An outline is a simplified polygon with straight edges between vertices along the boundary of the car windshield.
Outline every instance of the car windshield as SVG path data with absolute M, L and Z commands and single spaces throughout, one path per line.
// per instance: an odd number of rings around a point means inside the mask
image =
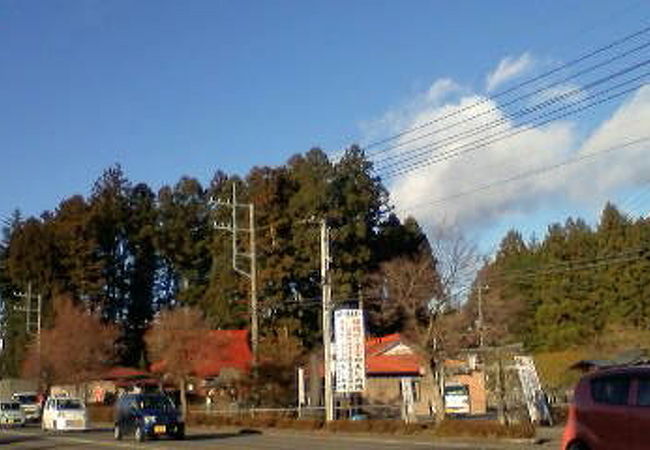
M 37 399 L 36 395 L 16 395 L 15 398 L 20 404 L 30 404 L 37 403 Z
M 139 404 L 140 408 L 145 409 L 161 410 L 165 411 L 174 409 L 174 405 L 168 397 L 162 396 L 145 396 L 140 399 Z
M 58 400 L 58 409 L 73 410 L 80 409 L 84 408 L 83 407 L 82 403 L 78 400 L 74 399 L 60 399 L 62 400 Z
M 455 395 L 461 396 L 468 395 L 468 390 L 467 386 L 462 385 L 464 386 L 449 386 L 445 387 L 445 394 L 454 396 Z
M 0 409 L 6 411 L 13 411 L 21 409 L 19 403 L 0 403 Z

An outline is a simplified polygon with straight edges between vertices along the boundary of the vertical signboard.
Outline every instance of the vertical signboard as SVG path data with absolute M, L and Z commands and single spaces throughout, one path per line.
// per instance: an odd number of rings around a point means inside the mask
M 362 392 L 365 388 L 365 341 L 362 309 L 341 309 L 334 312 L 335 344 L 335 379 L 336 393 L 349 393 Z

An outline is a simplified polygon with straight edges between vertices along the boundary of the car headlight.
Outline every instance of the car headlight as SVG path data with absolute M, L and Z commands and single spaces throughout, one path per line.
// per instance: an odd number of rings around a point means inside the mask
M 156 416 L 151 416 L 152 415 L 148 416 L 144 416 L 144 420 L 145 424 L 151 424 L 156 422 Z

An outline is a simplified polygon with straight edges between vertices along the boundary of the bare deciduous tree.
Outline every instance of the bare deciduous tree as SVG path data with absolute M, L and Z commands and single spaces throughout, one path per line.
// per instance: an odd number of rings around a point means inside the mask
M 440 367 L 442 363 L 441 354 L 439 320 L 444 310 L 445 301 L 442 295 L 442 289 L 435 266 L 435 261 L 429 252 L 421 252 L 415 255 L 396 258 L 381 265 L 379 273 L 382 302 L 391 306 L 384 309 L 388 315 L 385 320 L 402 320 L 401 332 L 415 351 L 426 363 L 426 374 L 432 387 L 432 401 L 438 420 L 444 417 L 444 402 L 441 391 L 438 387 L 440 383 Z
M 395 258 L 381 265 L 379 272 L 375 275 L 375 295 L 382 304 L 379 310 L 384 315 L 380 318 L 386 322 L 399 321 L 402 334 L 427 365 L 426 375 L 429 379 L 432 388 L 432 400 L 437 420 L 443 420 L 445 411 L 443 390 L 444 378 L 444 359 L 453 355 L 463 344 L 465 321 L 458 311 L 465 284 L 469 285 L 476 274 L 480 261 L 476 247 L 463 236 L 458 229 L 441 229 L 437 231 L 432 249 L 424 243 L 418 252 L 412 255 Z
M 475 243 L 468 239 L 461 229 L 456 226 L 448 226 L 443 223 L 433 229 L 431 243 L 433 256 L 436 260 L 442 288 L 450 306 L 458 308 L 464 300 L 468 288 L 472 283 L 483 262 L 482 258 Z
M 153 325 L 146 335 L 145 339 L 151 359 L 160 365 L 163 371 L 179 384 L 182 417 L 185 418 L 187 413 L 186 387 L 188 378 L 194 370 L 194 363 L 202 359 L 205 346 L 204 342 L 209 328 L 207 323 L 199 310 L 187 307 L 182 307 L 171 310 L 163 311 L 155 320 Z
M 24 376 L 39 378 L 46 388 L 55 382 L 62 383 L 79 384 L 102 372 L 111 362 L 114 356 L 114 343 L 119 333 L 114 325 L 104 324 L 98 316 L 90 313 L 75 305 L 71 299 L 64 297 L 55 299 L 55 318 L 53 328 L 41 331 L 40 355 L 39 346 L 35 343 L 31 346 L 24 365 Z

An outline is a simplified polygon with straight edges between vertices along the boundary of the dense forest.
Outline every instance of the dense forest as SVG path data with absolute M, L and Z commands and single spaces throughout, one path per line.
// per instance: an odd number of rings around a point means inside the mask
M 284 165 L 277 167 L 254 167 L 243 179 L 217 171 L 207 187 L 191 177 L 182 177 L 174 186 L 164 186 L 155 193 L 147 184 L 131 182 L 119 166 L 109 167 L 94 184 L 89 196 L 76 195 L 62 201 L 54 211 L 46 211 L 39 217 L 22 218 L 18 211 L 6 224 L 0 250 L 0 291 L 4 348 L 0 362 L 3 375 L 18 375 L 29 339 L 25 330 L 24 295 L 29 287 L 43 298 L 43 327 L 53 326 L 53 299 L 64 295 L 120 329 L 116 363 L 139 366 L 148 360 L 143 337 L 155 314 L 165 308 L 180 305 L 201 309 L 212 328 L 245 328 L 249 322 L 249 281 L 232 270 L 232 234 L 215 225 L 231 222 L 230 210 L 217 204 L 230 198 L 232 185 L 237 184 L 239 203 L 254 203 L 257 234 L 258 285 L 262 334 L 283 328 L 306 348 L 312 348 L 319 339 L 320 260 L 319 221 L 325 218 L 332 229 L 332 258 L 333 296 L 336 303 L 360 302 L 372 281 L 371 273 L 384 261 L 422 249 L 426 239 L 413 219 L 402 222 L 392 213 L 386 189 L 372 173 L 372 166 L 358 147 L 352 147 L 335 163 L 319 148 L 293 157 Z M 248 252 L 246 236 L 239 236 L 240 252 Z M 241 224 L 246 223 L 246 211 L 241 211 Z
M 650 324 L 650 218 L 633 219 L 625 215 L 609 202 L 603 209 L 598 224 L 592 228 L 582 219 L 567 219 L 564 224 L 558 223 L 550 225 L 543 239 L 525 241 L 519 232 L 512 230 L 504 237 L 494 258 L 479 272 L 473 293 L 464 311 L 468 318 L 478 315 L 478 287 L 482 289 L 482 308 L 485 319 L 485 335 L 493 344 L 517 341 L 534 350 L 558 350 L 576 346 L 597 344 L 601 341 L 628 336 L 638 336 L 638 331 L 647 330 Z M 621 344 L 630 348 L 650 344 L 640 342 L 635 338 Z

